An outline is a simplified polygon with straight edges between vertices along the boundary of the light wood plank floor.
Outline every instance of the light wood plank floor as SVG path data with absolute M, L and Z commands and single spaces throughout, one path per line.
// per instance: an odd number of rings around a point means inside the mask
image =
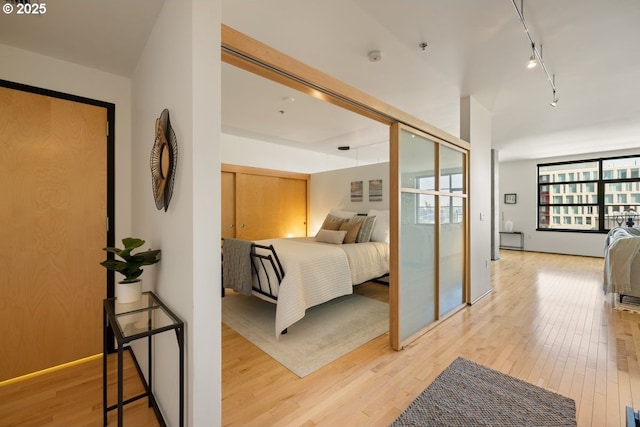
M 603 259 L 576 257 L 502 250 L 500 261 L 492 263 L 492 277 L 494 292 L 473 306 L 465 308 L 400 352 L 390 350 L 386 334 L 309 376 L 300 379 L 223 324 L 222 354 L 223 424 L 230 426 L 330 426 L 340 425 L 388 426 L 433 379 L 457 357 L 461 356 L 570 397 L 576 401 L 578 426 L 622 426 L 625 405 L 640 407 L 640 314 L 612 310 L 610 302 L 601 292 Z M 98 426 L 102 423 L 101 361 L 97 360 L 0 388 L 0 426 Z M 142 401 L 131 405 L 125 416 L 126 425 L 157 426 L 153 412 Z M 375 284 L 358 289 L 371 297 L 386 299 L 386 288 Z M 125 374 L 135 377 L 135 370 L 130 364 Z M 109 424 L 115 424 L 115 412 L 111 412 Z
M 403 351 L 395 352 L 389 348 L 388 336 L 382 336 L 307 377 L 300 379 L 227 327 L 222 325 L 223 339 L 223 426 L 388 426 L 456 357 L 461 356 L 574 399 L 577 407 L 578 426 L 624 426 L 624 406 L 640 407 L 640 314 L 612 310 L 611 302 L 602 292 L 603 262 L 601 258 L 579 257 L 502 250 L 501 260 L 492 263 L 493 292 L 475 305 L 465 308 L 430 331 Z
M 102 402 L 102 358 L 92 360 L 20 381 L 0 386 L 0 427 L 98 427 L 103 425 Z M 159 426 L 153 410 L 148 407 L 147 399 L 143 398 L 126 406 L 124 412 L 124 426 L 154 427 Z M 145 391 L 129 352 L 124 352 L 124 367 L 123 371 L 124 383 L 123 391 L 125 400 Z M 108 368 L 108 388 L 109 406 L 117 402 L 116 370 L 117 364 L 116 354 L 109 355 Z M 110 426 L 117 425 L 117 409 L 108 413 L 108 422 Z

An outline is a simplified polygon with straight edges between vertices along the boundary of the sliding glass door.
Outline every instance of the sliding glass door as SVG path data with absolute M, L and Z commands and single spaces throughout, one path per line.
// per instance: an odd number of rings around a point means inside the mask
M 464 268 L 465 264 L 464 247 L 466 191 L 465 187 L 465 159 L 466 155 L 462 152 L 440 144 L 440 167 L 439 194 L 440 204 L 439 269 L 439 315 L 442 317 L 464 303 Z
M 392 132 L 392 161 L 392 184 L 397 183 L 399 198 L 397 209 L 391 209 L 397 217 L 397 267 L 396 275 L 398 306 L 397 316 L 399 339 L 393 346 L 400 348 L 435 322 L 465 303 L 465 269 L 466 263 L 465 238 L 467 231 L 467 152 L 438 139 L 401 125 L 394 125 Z

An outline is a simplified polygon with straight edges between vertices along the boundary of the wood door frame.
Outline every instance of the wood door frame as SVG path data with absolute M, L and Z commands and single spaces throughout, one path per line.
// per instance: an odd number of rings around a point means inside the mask
M 471 144 L 465 141 L 357 89 L 340 81 L 226 25 L 221 24 L 221 61 L 299 91 L 316 98 L 336 105 L 389 126 L 390 142 L 394 137 L 393 128 L 399 125 L 407 126 L 417 131 L 470 153 Z M 390 345 L 399 351 L 403 345 L 399 337 L 399 314 L 397 262 L 399 261 L 398 228 L 391 225 L 390 230 L 390 278 L 389 282 L 390 294 Z M 394 221 L 394 209 L 396 221 L 400 194 L 391 187 L 390 220 Z M 397 173 L 397 163 L 394 167 L 394 153 L 390 151 L 390 174 Z M 468 295 L 470 286 L 468 279 L 469 275 L 468 270 L 465 274 L 464 295 Z M 470 247 L 470 235 L 468 227 L 465 239 L 465 249 Z M 464 265 L 468 269 L 468 260 Z
M 0 87 L 75 102 L 105 108 L 107 113 L 107 127 L 105 131 L 107 134 L 107 207 L 105 222 L 107 229 L 105 246 L 114 246 L 115 242 L 115 104 L 98 100 L 65 93 L 43 88 L 0 79 Z M 115 286 L 115 276 L 114 272 L 105 270 L 107 275 L 107 298 L 111 298 L 115 296 L 114 292 Z M 113 332 L 109 330 L 108 348 L 109 352 L 113 352 L 115 348 Z

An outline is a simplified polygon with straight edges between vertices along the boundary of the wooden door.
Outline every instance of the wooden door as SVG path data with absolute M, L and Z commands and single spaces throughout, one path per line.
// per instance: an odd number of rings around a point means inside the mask
M 235 197 L 235 173 L 222 171 L 221 174 L 221 181 L 222 185 L 221 192 L 221 238 L 236 238 L 235 225 L 236 214 Z
M 279 207 L 280 226 L 279 237 L 303 237 L 307 235 L 307 180 L 285 178 L 279 178 Z
M 106 296 L 106 272 L 98 263 L 105 257 L 102 248 L 106 246 L 107 188 L 107 108 L 6 88 L 0 87 L 0 334 L 2 341 L 0 348 L 0 381 L 65 363 L 102 352 L 102 301 Z
M 257 240 L 276 237 L 280 237 L 280 222 L 278 205 L 279 201 L 279 177 L 237 173 L 236 178 L 236 237 L 245 240 Z

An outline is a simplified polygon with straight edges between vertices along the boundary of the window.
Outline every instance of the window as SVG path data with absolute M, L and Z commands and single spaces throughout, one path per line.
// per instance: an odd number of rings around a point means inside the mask
M 615 218 L 630 212 L 640 212 L 640 156 L 631 156 L 558 163 L 538 164 L 538 230 L 572 230 L 605 232 L 617 225 Z M 551 222 L 546 219 L 552 211 L 554 215 Z M 544 221 L 540 220 L 541 215 L 545 217 Z

